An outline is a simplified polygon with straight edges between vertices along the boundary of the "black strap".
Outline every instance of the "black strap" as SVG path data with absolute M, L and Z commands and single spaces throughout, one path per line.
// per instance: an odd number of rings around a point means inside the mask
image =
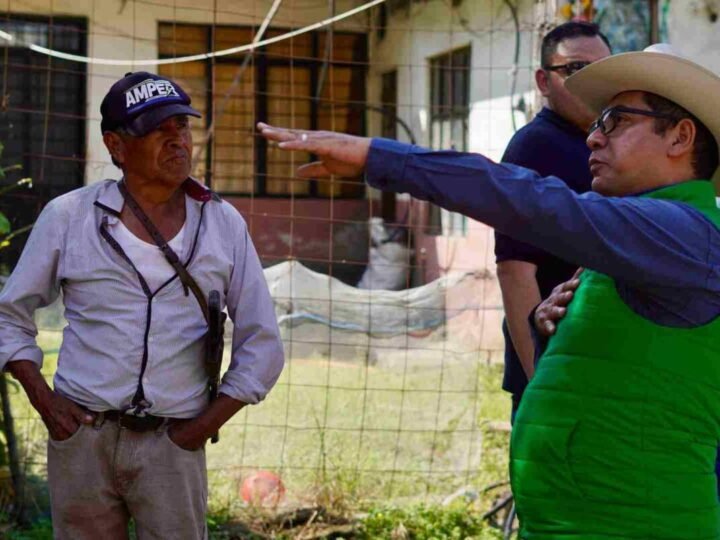
M 199 286 L 186 269 L 175 252 L 168 244 L 163 236 L 128 191 L 123 179 L 123 181 L 118 182 L 118 187 L 125 201 L 125 202 L 162 252 L 169 263 L 174 269 L 178 275 L 184 287 L 185 295 L 188 296 L 188 290 L 192 291 L 202 310 L 206 323 L 208 320 L 208 305 L 203 293 Z

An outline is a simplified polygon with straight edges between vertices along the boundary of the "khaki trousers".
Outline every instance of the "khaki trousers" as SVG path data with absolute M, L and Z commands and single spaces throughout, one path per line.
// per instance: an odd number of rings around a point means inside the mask
M 61 442 L 48 440 L 48 480 L 50 491 L 54 538 L 58 540 L 128 540 L 128 521 L 134 518 L 138 540 L 206 540 L 207 476 L 204 450 L 187 451 L 177 446 L 169 439 L 165 425 L 157 430 L 140 433 L 120 428 L 116 422 L 106 421 L 99 426 L 83 425 L 68 439 Z

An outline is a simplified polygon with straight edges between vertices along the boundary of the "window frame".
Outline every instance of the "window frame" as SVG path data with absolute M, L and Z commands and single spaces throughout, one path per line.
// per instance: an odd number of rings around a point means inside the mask
M 267 93 L 268 79 L 268 68 L 278 67 L 310 69 L 311 95 L 316 95 L 319 76 L 324 62 L 320 42 L 322 36 L 327 36 L 328 32 L 316 31 L 310 33 L 312 58 L 300 57 L 279 58 L 268 55 L 264 47 L 259 48 L 253 53 L 255 57 L 248 65 L 248 69 L 253 69 L 254 99 L 255 122 L 267 118 L 269 97 Z M 246 198 L 295 199 L 309 199 L 332 200 L 339 199 L 356 200 L 366 198 L 366 186 L 354 195 L 337 195 L 327 196 L 319 195 L 318 180 L 309 180 L 309 192 L 300 194 L 288 193 L 268 193 L 266 182 L 268 142 L 260 137 L 256 137 L 254 148 L 254 188 L 252 192 L 234 191 L 217 191 L 222 196 Z M 356 61 L 340 60 L 330 62 L 330 66 L 344 68 L 356 68 L 361 70 L 360 76 L 363 80 L 361 101 L 347 102 L 357 104 L 362 111 L 360 136 L 365 136 L 367 132 L 366 106 L 367 102 L 368 42 L 367 35 L 360 32 L 340 31 L 334 30 L 331 36 L 351 35 L 361 40 L 362 57 Z M 215 80 L 213 69 L 215 64 L 240 66 L 246 55 L 233 55 L 216 57 L 203 60 L 207 85 L 206 101 L 209 105 L 203 119 L 204 123 L 203 127 L 206 131 L 213 121 L 213 100 Z M 218 28 L 228 28 L 238 30 L 254 30 L 256 26 L 248 25 L 216 24 L 212 25 L 158 20 L 158 37 L 162 25 L 181 27 L 202 27 L 207 30 L 206 50 L 213 50 L 214 37 L 213 31 Z M 319 121 L 319 108 L 317 100 L 310 98 L 310 129 L 318 129 Z M 212 188 L 212 168 L 213 152 L 209 150 L 205 154 L 206 184 Z M 280 26 L 271 26 L 268 31 L 284 33 L 293 29 Z M 170 59 L 172 55 L 158 53 L 158 59 Z M 214 136 L 208 140 L 208 145 L 213 144 Z
M 468 142 L 467 138 L 470 107 L 471 73 L 472 69 L 472 45 L 468 44 L 429 58 L 429 97 L 429 141 L 432 148 L 439 149 L 438 142 L 433 139 L 433 126 L 436 121 L 454 121 L 459 120 L 463 122 L 463 133 L 464 137 L 463 148 L 457 148 L 458 151 L 467 151 Z M 452 57 L 466 53 L 467 62 L 466 66 L 457 66 L 461 69 L 466 70 L 465 79 L 465 87 L 462 91 L 463 103 L 458 105 L 453 102 L 455 91 L 451 74 L 449 104 L 440 103 L 444 96 L 435 97 L 434 93 L 437 87 L 441 92 L 447 88 L 443 80 L 437 81 L 436 76 L 439 64 L 446 58 L 450 59 L 450 69 L 456 69 L 452 62 Z M 446 66 L 440 66 L 444 76 L 448 72 Z
M 463 136 L 462 147 L 454 149 L 463 152 L 468 151 L 470 103 L 472 68 L 472 44 L 467 44 L 428 58 L 428 68 L 429 72 L 428 85 L 429 120 L 428 122 L 430 147 L 436 149 L 444 149 L 442 141 L 435 141 L 435 123 L 449 122 L 452 136 L 454 122 L 461 122 Z M 434 205 L 428 214 L 428 234 L 436 236 L 457 237 L 466 237 L 468 230 L 468 218 L 463 215 L 445 210 Z M 452 70 L 456 68 L 451 60 L 457 55 L 464 55 L 467 63 L 457 68 L 465 70 L 464 79 L 464 87 L 461 92 L 463 102 L 459 104 L 452 102 L 457 94 L 453 85 L 454 79 Z M 437 80 L 439 70 L 442 76 L 450 74 L 450 84 L 446 85 L 444 79 Z M 449 103 L 443 103 L 443 97 L 442 92 L 449 88 Z M 435 96 L 435 90 L 440 90 L 441 96 Z M 442 64 L 446 59 L 450 60 L 449 64 Z
M 0 21 L 9 22 L 15 21 L 45 24 L 48 33 L 55 23 L 73 25 L 79 36 L 79 47 L 75 50 L 62 50 L 70 53 L 84 55 L 88 53 L 88 21 L 86 17 L 72 16 L 47 16 L 17 12 L 5 12 L 0 17 Z M 87 64 L 70 62 L 75 66 L 74 73 L 84 78 L 84 82 L 73 96 L 81 116 L 75 119 L 83 119 L 84 127 L 78 131 L 77 143 L 78 155 L 82 157 L 81 161 L 86 163 L 87 142 L 88 100 L 88 75 Z M 16 61 L 9 61 L 12 55 L 22 59 L 21 67 L 33 68 L 32 59 L 35 55 L 39 57 L 45 56 L 21 44 L 7 43 L 0 48 L 5 50 L 2 54 L 2 64 L 8 63 L 6 71 L 18 66 Z M 50 192 L 50 182 L 41 181 L 45 179 L 34 179 L 33 190 L 37 190 L 37 196 L 43 199 L 41 191 Z M 85 166 L 76 181 L 67 184 L 68 191 L 81 187 L 85 185 Z M 27 147 L 31 146 L 31 125 L 24 126 L 23 146 Z M 21 158 L 13 158 L 23 160 L 23 170 L 28 170 L 30 166 L 30 161 L 38 157 L 24 154 Z M 44 110 L 43 119 L 47 113 L 54 116 L 74 116 L 57 111 L 48 113 Z M 53 67 L 48 71 L 53 72 L 67 71 L 64 67 L 58 68 Z M 8 158 L 6 144 L 1 157 L 4 162 Z M 36 115 L 36 110 L 17 111 Z M 55 62 L 59 60 L 48 57 L 50 62 Z M 11 104 L 7 109 L 12 112 L 13 108 Z M 6 80 L 3 85 L 7 84 Z
M 45 56 L 26 47 L 23 41 L 4 43 L 2 53 L 3 73 L 0 83 L 5 94 L 17 83 L 21 87 L 32 79 L 32 70 L 41 70 L 48 73 L 44 82 L 52 88 L 52 76 L 56 73 L 77 76 L 79 80 L 77 86 L 70 89 L 63 89 L 73 106 L 70 113 L 57 103 L 44 99 L 40 109 L 33 108 L 34 103 L 26 95 L 18 102 L 13 103 L 12 97 L 3 112 L 3 118 L 6 123 L 19 122 L 20 128 L 15 135 L 15 143 L 10 143 L 9 133 L 3 132 L 9 138 L 1 141 L 4 146 L 1 158 L 2 166 L 21 164 L 22 170 L 8 175 L 0 181 L 0 186 L 8 185 L 20 178 L 28 176 L 33 178 L 32 188 L 14 190 L 3 196 L 2 205 L 16 230 L 33 222 L 42 209 L 51 199 L 84 186 L 87 173 L 88 86 L 89 78 L 87 65 Z M 88 18 L 79 16 L 45 16 L 35 13 L 13 12 L 4 11 L 0 17 L 4 24 L 25 23 L 42 25 L 49 47 L 75 54 L 86 55 L 88 51 Z M 67 155 L 65 151 L 48 145 L 46 150 L 37 155 L 38 143 L 45 144 L 53 139 L 46 139 L 53 134 L 45 131 L 41 142 L 34 135 L 38 125 L 43 125 L 50 120 L 56 122 L 76 122 L 71 138 L 64 132 L 64 141 L 69 143 L 71 155 Z M 78 165 L 58 178 L 53 172 L 42 169 L 44 176 L 38 177 L 33 169 L 39 160 L 74 161 Z M 7 249 L 0 251 L 0 266 L 14 267 L 27 240 L 27 234 L 15 240 Z M 77 47 L 66 47 L 51 42 L 51 37 L 60 25 L 67 27 L 65 35 L 75 31 L 77 38 Z M 27 69 L 28 74 L 23 75 L 15 83 L 11 84 L 12 73 Z M 20 118 L 7 118 L 12 113 L 19 114 Z M 44 57 L 47 61 L 45 67 L 41 64 Z

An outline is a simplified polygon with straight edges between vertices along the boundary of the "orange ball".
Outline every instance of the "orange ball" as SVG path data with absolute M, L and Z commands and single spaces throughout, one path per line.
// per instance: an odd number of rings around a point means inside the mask
M 245 477 L 241 485 L 240 496 L 247 503 L 256 506 L 277 506 L 285 496 L 285 488 L 279 476 L 272 472 L 265 470 L 261 470 L 252 473 Z

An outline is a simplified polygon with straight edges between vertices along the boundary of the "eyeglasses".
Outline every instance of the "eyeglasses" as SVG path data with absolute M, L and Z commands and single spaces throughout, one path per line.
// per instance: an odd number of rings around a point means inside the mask
M 560 65 L 548 66 L 542 68 L 548 71 L 563 71 L 566 77 L 570 76 L 591 64 L 593 62 L 583 61 L 576 61 Z
M 599 129 L 602 134 L 606 136 L 612 132 L 617 126 L 623 114 L 633 114 L 656 118 L 663 118 L 672 120 L 676 119 L 669 115 L 652 111 L 621 106 L 615 106 L 604 110 L 598 118 L 592 124 L 589 130 L 589 135 Z

